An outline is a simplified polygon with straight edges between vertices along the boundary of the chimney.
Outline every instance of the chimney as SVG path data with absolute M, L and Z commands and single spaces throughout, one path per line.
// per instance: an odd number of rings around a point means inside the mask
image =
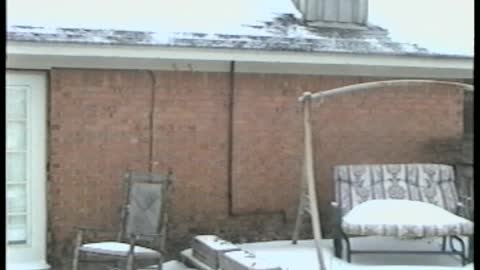
M 305 21 L 313 25 L 323 26 L 350 27 L 366 26 L 368 14 L 368 0 L 292 0 L 298 9 L 303 15 Z

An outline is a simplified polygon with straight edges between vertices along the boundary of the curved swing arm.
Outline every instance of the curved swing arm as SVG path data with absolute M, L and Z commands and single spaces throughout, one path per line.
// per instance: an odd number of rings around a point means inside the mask
M 382 81 L 363 83 L 336 88 L 326 91 L 318 92 L 313 94 L 310 92 L 305 92 L 298 99 L 302 104 L 304 131 L 304 157 L 302 184 L 302 188 L 299 207 L 293 235 L 293 245 L 297 242 L 298 238 L 299 228 L 301 226 L 303 213 L 306 212 L 310 214 L 313 228 L 314 240 L 316 247 L 319 266 L 319 270 L 325 270 L 325 263 L 322 252 L 321 243 L 322 235 L 320 218 L 318 210 L 317 199 L 315 187 L 315 183 L 314 166 L 313 162 L 314 158 L 311 122 L 311 105 L 313 101 L 318 101 L 322 102 L 325 98 L 343 94 L 347 94 L 353 92 L 374 89 L 378 89 L 384 87 L 425 85 L 454 86 L 469 92 L 473 92 L 475 88 L 471 85 L 461 83 L 430 80 L 392 80 L 388 81 Z
M 342 94 L 346 94 L 357 91 L 368 90 L 385 87 L 406 86 L 410 86 L 426 84 L 435 84 L 441 86 L 454 86 L 462 88 L 466 91 L 473 92 L 474 88 L 472 85 L 454 82 L 441 81 L 431 80 L 390 80 L 388 81 L 380 81 L 363 83 L 340 87 L 325 91 L 317 92 L 313 94 L 306 92 L 301 96 L 297 99 L 301 102 L 304 102 L 307 96 L 313 101 L 322 101 L 326 98 Z

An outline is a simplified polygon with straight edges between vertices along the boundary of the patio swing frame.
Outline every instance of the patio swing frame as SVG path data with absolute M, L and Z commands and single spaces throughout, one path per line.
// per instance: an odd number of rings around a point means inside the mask
M 421 85 L 431 85 L 454 86 L 461 90 L 473 92 L 475 88 L 471 85 L 461 83 L 431 80 L 389 80 L 363 83 L 340 87 L 325 91 L 317 92 L 313 94 L 310 92 L 305 92 L 298 99 L 302 106 L 303 115 L 304 137 L 304 152 L 301 185 L 300 196 L 296 220 L 292 236 L 292 244 L 296 244 L 299 237 L 300 228 L 302 224 L 305 213 L 309 214 L 311 218 L 311 222 L 320 270 L 326 270 L 321 245 L 322 235 L 320 219 L 318 208 L 315 184 L 314 161 L 311 116 L 311 110 L 312 102 L 317 102 L 322 103 L 330 97 L 368 90 L 376 90 L 388 87 L 410 86 Z M 465 244 L 461 238 L 457 236 L 452 236 L 449 242 L 452 251 L 446 251 L 446 237 L 442 238 L 442 251 L 415 251 L 416 254 L 420 253 L 433 254 L 439 253 L 444 254 L 456 254 L 461 256 L 463 265 L 467 259 L 465 255 Z M 339 227 L 340 235 L 346 240 L 347 254 L 347 260 L 351 262 L 351 254 L 368 253 L 379 254 L 377 253 L 396 254 L 410 254 L 414 252 L 410 251 L 372 250 L 366 251 L 352 250 L 350 244 L 348 236 Z M 341 242 L 338 244 L 339 238 L 334 239 L 335 245 L 335 255 L 338 257 L 341 253 Z M 469 250 L 469 259 L 472 259 L 473 249 L 473 239 L 470 239 Z M 453 239 L 458 240 L 463 249 L 459 250 L 454 248 Z M 334 218 L 337 220 L 342 218 L 338 211 L 334 211 L 337 213 Z M 334 209 L 339 209 L 335 202 L 331 204 Z

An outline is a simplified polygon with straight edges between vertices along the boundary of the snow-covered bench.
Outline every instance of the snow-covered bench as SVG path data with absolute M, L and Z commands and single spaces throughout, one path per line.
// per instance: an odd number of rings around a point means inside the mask
M 333 204 L 336 226 L 334 243 L 336 256 L 341 258 L 342 250 L 342 238 L 346 240 L 346 250 L 347 260 L 351 261 L 351 253 L 405 253 L 409 251 L 387 251 L 383 250 L 361 251 L 351 250 L 349 237 L 368 236 L 385 236 L 405 238 L 442 237 L 442 248 L 439 253 L 453 253 L 461 256 L 463 265 L 466 261 L 465 244 L 460 236 L 473 236 L 473 222 L 460 216 L 463 209 L 461 199 L 458 195 L 455 183 L 455 174 L 452 166 L 437 164 L 370 164 L 368 165 L 340 165 L 334 167 L 335 195 L 336 200 Z M 454 249 L 453 240 L 459 240 L 461 250 Z M 446 246 L 447 237 L 450 241 L 451 251 L 447 251 Z

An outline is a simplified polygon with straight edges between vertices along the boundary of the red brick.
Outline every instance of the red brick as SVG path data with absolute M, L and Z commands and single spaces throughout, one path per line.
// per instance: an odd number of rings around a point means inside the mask
M 165 172 L 169 167 L 175 172 L 176 178 L 172 204 L 170 234 L 175 241 L 187 241 L 188 235 L 200 231 L 207 233 L 232 231 L 239 235 L 287 228 L 279 219 L 267 216 L 228 217 L 228 104 L 230 77 L 229 73 L 155 71 L 155 100 L 152 100 L 152 75 L 145 71 L 71 70 L 58 69 L 51 73 L 48 212 L 49 210 L 49 230 L 52 234 L 49 255 L 53 259 L 69 258 L 75 225 L 85 225 L 115 229 L 119 227 L 119 208 L 121 201 L 121 174 L 126 169 L 148 170 L 150 146 L 150 117 L 152 101 L 154 105 L 153 126 L 153 171 Z M 325 225 L 329 224 L 328 203 L 333 197 L 331 166 L 342 163 L 435 162 L 441 159 L 428 145 L 434 140 L 456 138 L 463 134 L 463 93 L 448 88 L 430 89 L 417 87 L 409 89 L 386 89 L 346 95 L 313 106 L 316 176 L 321 211 Z M 302 111 L 296 98 L 306 91 L 316 92 L 354 83 L 387 79 L 378 78 L 273 74 L 237 74 L 235 78 L 233 124 L 232 202 L 234 213 L 247 214 L 256 211 L 286 211 L 290 222 L 297 207 L 303 149 Z

